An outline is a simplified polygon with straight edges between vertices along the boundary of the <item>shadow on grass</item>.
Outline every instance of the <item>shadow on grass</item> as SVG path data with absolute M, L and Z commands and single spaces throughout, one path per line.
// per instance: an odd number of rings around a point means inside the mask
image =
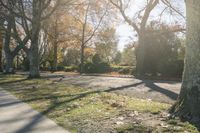
M 141 82 L 133 84 L 123 86 L 119 87 L 111 88 L 103 90 L 91 91 L 81 93 L 77 94 L 69 95 L 57 95 L 42 96 L 37 98 L 25 100 L 22 102 L 30 102 L 34 101 L 47 99 L 51 100 L 51 105 L 45 110 L 41 112 L 42 114 L 46 115 L 50 113 L 50 112 L 63 105 L 64 104 L 70 103 L 70 102 L 81 99 L 88 96 L 89 95 L 104 92 L 111 92 L 120 90 L 124 90 L 132 87 L 136 87 L 142 84 L 143 84 L 153 90 L 163 94 L 174 100 L 178 97 L 178 94 L 164 88 L 162 88 L 156 85 L 155 82 L 151 81 L 143 80 Z M 37 114 L 32 120 L 19 130 L 14 133 L 24 133 L 32 129 L 43 117 L 41 114 Z M 0 83 L 0 85 L 23 82 L 29 79 L 20 79 L 22 80 L 11 81 Z M 59 78 L 64 78 L 64 76 L 62 75 L 55 75 L 51 76 L 46 76 L 42 77 L 42 79 Z M 20 101 L 16 101 L 16 102 L 1 104 L 0 107 L 9 106 L 21 103 Z M 72 98 L 65 100 L 61 102 L 57 101 L 58 98 L 62 98 L 63 97 L 72 97 Z M 1 77 L 0 79 L 1 81 Z
M 3 76 L 8 76 L 10 75 L 0 74 L 0 81 L 1 81 L 3 82 L 0 82 L 0 85 L 10 84 L 14 83 L 18 83 L 29 80 L 35 80 L 33 79 L 28 78 L 28 76 L 21 79 L 14 80 L 10 81 L 4 81 L 2 80 L 5 80 L 5 77 Z M 42 76 L 38 79 L 45 79 L 60 78 L 60 79 L 64 78 L 64 75 L 49 75 L 45 76 Z
M 154 82 L 150 82 L 143 81 L 138 83 L 124 86 L 115 88 L 105 89 L 107 90 L 95 91 L 90 91 L 76 94 L 66 95 L 60 95 L 58 96 L 54 95 L 46 96 L 42 96 L 38 98 L 35 98 L 22 101 L 25 102 L 29 102 L 39 100 L 50 99 L 51 101 L 51 105 L 45 110 L 41 112 L 42 114 L 46 115 L 53 111 L 57 108 L 63 105 L 64 104 L 66 104 L 76 100 L 79 100 L 83 98 L 88 96 L 89 95 L 104 92 L 111 92 L 119 90 L 121 90 L 132 87 L 135 87 L 139 85 L 144 84 L 149 87 L 152 88 L 154 88 L 155 91 L 158 91 L 167 95 L 172 95 L 171 99 L 172 97 L 174 100 L 177 95 L 176 93 L 176 95 L 172 92 L 166 90 L 155 85 Z M 43 115 L 39 114 L 38 114 L 27 124 L 19 130 L 14 133 L 21 133 L 29 131 L 43 119 Z M 72 98 L 62 101 L 63 102 L 58 102 L 57 99 L 64 97 L 72 97 Z M 18 102 L 14 102 L 9 104 L 8 103 L 4 105 L 0 105 L 0 107 L 3 106 L 8 106 L 10 105 L 20 103 Z M 199 125 L 194 125 L 197 127 L 199 127 Z
M 172 91 L 161 87 L 156 85 L 154 81 L 146 80 L 145 80 L 141 81 L 141 82 L 129 85 L 121 86 L 122 87 L 111 88 L 107 90 L 104 91 L 106 92 L 110 92 L 114 91 L 123 90 L 133 87 L 136 87 L 142 84 L 143 84 L 147 87 L 153 91 L 159 92 L 160 93 L 164 95 L 173 100 L 176 100 L 178 98 L 178 94 Z
M 25 79 L 23 79 L 11 81 L 0 82 L 0 86 L 1 85 L 9 84 L 22 82 L 28 80 L 26 77 Z M 1 81 L 1 77 L 0 79 Z

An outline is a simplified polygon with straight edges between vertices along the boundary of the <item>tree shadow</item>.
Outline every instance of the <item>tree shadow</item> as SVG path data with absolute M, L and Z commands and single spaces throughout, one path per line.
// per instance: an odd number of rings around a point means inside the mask
M 153 91 L 159 92 L 160 93 L 164 95 L 173 100 L 176 100 L 178 98 L 178 94 L 172 91 L 161 87 L 156 85 L 155 82 L 156 81 L 144 80 L 142 81 L 141 82 L 129 85 L 127 85 L 119 87 L 111 88 L 104 91 L 106 92 L 110 92 L 115 91 L 128 89 L 132 87 L 136 87 L 142 84 L 143 84 L 147 87 Z
M 22 82 L 27 80 L 29 79 L 25 78 L 23 79 L 11 81 L 0 82 L 0 86 L 1 85 L 9 84 Z M 1 77 L 0 79 L 1 81 Z
M 99 93 L 102 91 L 91 91 L 89 92 L 82 93 L 78 94 L 75 94 L 73 98 L 67 100 L 61 101 L 63 102 L 59 102 L 58 103 L 57 98 L 61 97 L 70 96 L 68 95 L 56 96 L 52 98 L 53 97 L 49 98 L 51 97 L 48 98 L 52 99 L 52 105 L 48 108 L 45 110 L 41 112 L 42 113 L 35 116 L 34 115 L 34 119 L 19 130 L 14 133 L 24 133 L 30 130 L 37 124 L 38 124 L 38 122 L 42 120 L 44 117 L 43 115 L 47 115 L 48 114 L 54 110 L 54 109 L 59 107 L 63 105 L 64 104 L 69 103 L 73 101 L 81 99 L 89 95 L 97 93 Z M 35 100 L 40 100 L 38 99 L 31 99 L 24 102 L 30 101 L 28 102 Z M 44 114 L 42 115 L 40 114 Z
M 144 85 L 154 91 L 161 93 L 166 96 L 173 100 L 176 100 L 178 98 L 178 94 L 172 91 L 161 87 L 156 85 L 155 82 L 151 81 L 142 81 L 146 84 Z
M 104 90 L 104 92 L 110 92 L 114 91 L 127 89 L 132 87 L 136 87 L 142 84 L 144 84 L 144 82 L 140 82 L 138 83 L 132 84 L 119 87 L 112 88 Z
M 33 80 L 35 79 L 31 79 L 27 77 L 24 77 L 24 78 L 16 80 L 8 81 L 3 82 L 5 81 L 1 82 L 0 83 L 0 85 L 10 84 L 14 83 L 12 84 L 17 83 L 18 83 L 29 80 Z M 42 76 L 38 79 L 49 79 L 60 78 L 61 79 L 65 77 L 64 75 L 45 75 L 47 76 Z M 3 79 L 4 79 L 4 77 L 0 77 L 0 80 Z
M 35 116 L 34 117 L 32 120 L 19 130 L 14 133 L 24 133 L 33 128 L 38 122 L 42 120 L 44 116 L 42 115 L 41 114 L 47 115 L 48 114 L 52 111 L 61 106 L 64 104 L 70 103 L 70 102 L 81 99 L 89 95 L 104 92 L 113 92 L 119 90 L 124 90 L 132 87 L 136 87 L 142 84 L 143 84 L 153 90 L 161 93 L 165 95 L 174 100 L 178 97 L 178 94 L 175 93 L 169 90 L 162 88 L 158 86 L 152 81 L 143 80 L 143 81 L 133 84 L 110 88 L 102 90 L 90 91 L 77 94 L 69 95 L 50 95 L 45 97 L 45 96 L 32 99 L 25 100 L 22 102 L 28 102 L 45 99 L 50 99 L 51 101 L 51 105 L 45 110 L 41 112 L 42 113 Z M 16 104 L 21 103 L 20 101 L 16 101 L 16 102 L 2 104 L 0 107 L 8 106 Z M 64 77 L 61 75 L 57 76 L 53 75 L 55 76 L 47 76 L 41 77 L 46 79 L 49 78 L 60 78 Z M 63 97 L 72 97 L 72 98 L 62 101 L 61 102 L 56 99 L 61 98 Z M 24 80 L 20 80 L 9 82 L 4 83 L 4 84 L 21 82 L 26 80 L 28 79 L 22 79 Z M 1 82 L 0 85 L 2 85 Z

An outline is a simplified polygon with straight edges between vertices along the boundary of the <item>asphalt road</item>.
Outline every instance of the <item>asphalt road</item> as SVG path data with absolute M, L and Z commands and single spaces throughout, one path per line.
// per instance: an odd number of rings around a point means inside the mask
M 111 77 L 93 76 L 67 75 L 65 75 L 61 82 L 65 82 L 67 84 L 72 84 L 76 86 L 79 86 L 92 89 L 93 90 L 105 90 L 108 92 L 113 92 L 118 93 L 129 96 L 138 98 L 151 100 L 160 102 L 173 104 L 176 100 L 180 91 L 181 85 L 181 83 L 177 81 L 169 81 L 149 80 L 144 80 L 132 78 L 121 78 Z

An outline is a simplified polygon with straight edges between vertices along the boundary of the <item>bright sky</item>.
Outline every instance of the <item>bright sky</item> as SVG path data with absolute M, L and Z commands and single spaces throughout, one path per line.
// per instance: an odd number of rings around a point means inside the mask
M 117 27 L 117 35 L 119 38 L 119 43 L 118 48 L 121 52 L 122 51 L 125 45 L 133 41 L 133 40 L 137 40 L 137 37 L 135 37 L 136 33 L 135 34 L 134 29 L 125 22 L 124 21 L 122 17 L 121 18 L 121 20 Z M 143 7 L 144 3 L 145 0 L 143 0 L 135 2 L 137 0 L 132 0 L 132 2 L 130 7 L 131 8 L 127 10 L 126 13 L 131 19 L 137 11 Z M 169 12 L 166 12 L 163 18 L 164 18 L 163 21 L 164 22 L 171 24 L 178 23 L 176 22 L 184 24 L 184 19 L 180 18 L 180 16 L 175 16 L 169 15 Z M 151 21 L 152 19 L 155 20 L 159 18 L 155 17 L 162 11 L 163 7 L 163 5 L 160 5 L 156 7 L 156 8 L 152 13 L 150 17 Z M 175 6 L 179 8 L 179 9 L 185 13 L 185 9 L 184 0 L 180 0 L 178 3 L 177 0 Z M 120 14 L 118 15 L 122 16 Z

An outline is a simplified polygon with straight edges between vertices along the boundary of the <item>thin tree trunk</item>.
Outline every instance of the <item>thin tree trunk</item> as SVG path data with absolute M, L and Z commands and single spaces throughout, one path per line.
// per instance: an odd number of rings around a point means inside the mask
M 58 54 L 58 49 L 57 42 L 55 40 L 54 46 L 54 50 L 53 63 L 53 71 L 57 71 L 57 67 L 58 61 L 57 62 Z
M 186 0 L 187 14 L 187 37 L 186 52 L 185 67 L 184 71 L 183 80 L 181 91 L 177 103 L 173 106 L 172 110 L 174 113 L 182 118 L 186 118 L 186 119 L 196 123 L 196 122 L 200 122 L 200 22 L 200 12 L 199 14 L 200 8 L 200 1 L 198 0 Z
M 81 58 L 80 71 L 81 74 L 84 73 L 84 45 L 82 43 L 81 48 Z

